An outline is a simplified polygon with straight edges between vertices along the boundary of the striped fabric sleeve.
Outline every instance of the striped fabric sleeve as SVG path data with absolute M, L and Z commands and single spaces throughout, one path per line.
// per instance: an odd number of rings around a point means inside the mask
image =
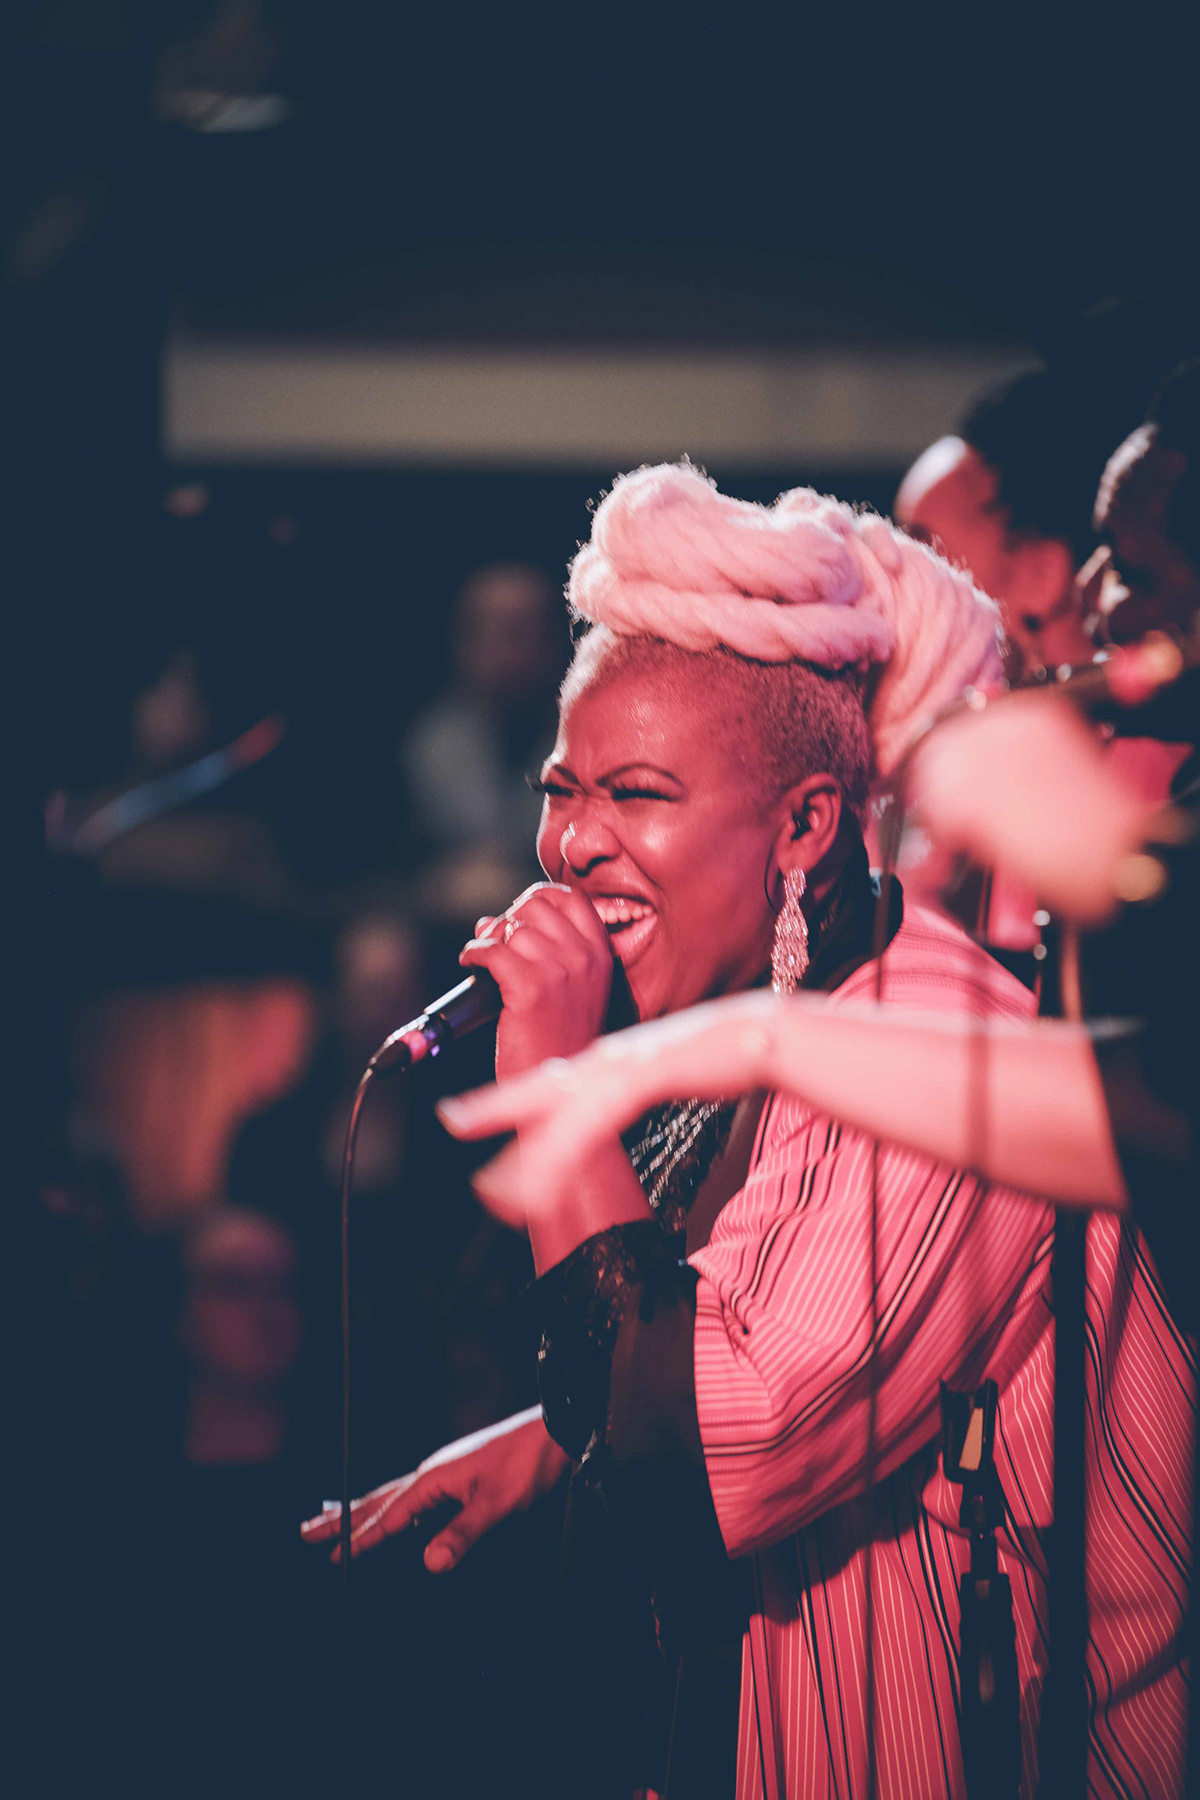
M 1049 1208 L 893 1146 L 879 1146 L 791 1098 L 775 1095 L 765 1112 L 750 1178 L 717 1220 L 710 1242 L 690 1259 L 699 1274 L 694 1354 L 697 1411 L 712 1495 L 729 1555 L 742 1556 L 779 1540 L 864 1490 L 871 1367 L 870 1240 L 873 1158 L 877 1157 L 878 1220 L 877 1473 L 882 1477 L 936 1437 L 939 1429 L 939 1384 L 974 1385 L 1030 1280 L 1049 1229 Z M 909 1007 L 1021 1018 L 1032 1010 L 1032 997 L 955 928 L 919 910 L 905 924 L 885 959 L 885 999 Z M 871 997 L 875 971 L 867 966 L 838 989 L 839 1000 Z

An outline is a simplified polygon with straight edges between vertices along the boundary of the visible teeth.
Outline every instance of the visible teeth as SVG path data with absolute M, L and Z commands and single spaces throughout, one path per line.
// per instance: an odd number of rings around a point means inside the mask
M 601 896 L 593 899 L 593 904 L 601 920 L 607 927 L 622 926 L 637 922 L 652 915 L 655 909 L 645 903 L 622 896 Z

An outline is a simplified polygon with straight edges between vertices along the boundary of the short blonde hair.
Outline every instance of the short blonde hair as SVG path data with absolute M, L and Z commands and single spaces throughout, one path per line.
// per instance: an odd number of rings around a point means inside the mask
M 732 763 L 745 771 L 747 794 L 767 807 L 808 774 L 825 773 L 837 780 L 846 806 L 861 820 L 869 794 L 872 766 L 870 738 L 863 706 L 864 679 L 857 670 L 828 671 L 797 660 L 769 663 L 743 657 L 722 646 L 696 652 L 647 634 L 620 636 L 606 626 L 592 626 L 577 643 L 575 656 L 561 688 L 564 706 L 586 688 L 600 687 L 628 672 L 658 683 L 666 705 L 686 698 L 706 704 L 706 717 L 727 745 Z

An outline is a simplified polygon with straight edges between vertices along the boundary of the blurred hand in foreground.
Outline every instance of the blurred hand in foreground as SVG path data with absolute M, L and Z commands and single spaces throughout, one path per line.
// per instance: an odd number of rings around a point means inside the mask
M 1113 910 L 1120 895 L 1122 862 L 1135 851 L 1153 809 L 1134 795 L 1107 762 L 1095 735 L 1059 695 L 1029 691 L 1010 694 L 978 711 L 967 711 L 941 724 L 919 745 L 910 766 L 909 797 L 930 834 L 947 848 L 964 851 L 979 863 L 997 866 L 1026 883 L 1051 908 L 1084 925 L 1099 923 Z
M 761 1084 L 767 1066 L 771 1023 L 777 1017 L 780 1000 L 770 992 L 756 991 L 709 1003 L 605 1037 L 571 1059 L 555 1058 L 515 1078 L 440 1102 L 438 1112 L 445 1127 L 458 1138 L 479 1138 L 514 1129 L 521 1137 L 475 1175 L 474 1185 L 482 1201 L 505 1222 L 521 1229 L 532 1212 L 549 1213 L 568 1196 L 577 1168 L 600 1144 L 622 1131 L 656 1103 L 675 1097 L 715 1098 L 743 1093 Z
M 525 1509 L 551 1489 L 569 1461 L 547 1432 L 538 1406 L 442 1448 L 420 1464 L 416 1471 L 381 1486 L 351 1504 L 351 1551 L 352 1557 L 413 1526 L 431 1514 L 457 1504 L 459 1511 L 430 1541 L 424 1552 L 424 1565 L 434 1575 L 453 1569 L 486 1532 L 510 1514 Z M 327 1501 L 323 1513 L 301 1524 L 301 1536 L 309 1544 L 332 1543 L 331 1561 L 339 1561 L 340 1504 Z

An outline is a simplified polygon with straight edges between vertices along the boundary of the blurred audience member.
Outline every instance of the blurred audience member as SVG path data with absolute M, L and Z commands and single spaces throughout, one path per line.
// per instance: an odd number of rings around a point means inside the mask
M 237 1144 L 306 1079 L 317 1018 L 320 949 L 284 918 L 206 897 L 106 889 L 94 869 L 70 860 L 60 865 L 52 935 L 75 995 L 71 1055 L 75 1079 L 53 1183 L 43 1191 L 43 1263 L 35 1273 L 46 1302 L 34 1346 L 53 1331 L 52 1355 L 34 1351 L 36 1398 L 46 1423 L 37 1440 L 37 1480 L 49 1489 L 41 1520 L 58 1547 L 55 1575 L 40 1582 L 46 1622 L 36 1652 L 81 1700 L 82 1740 L 62 1745 L 62 1792 L 86 1778 L 89 1753 L 116 1771 L 125 1792 L 208 1791 L 251 1767 L 260 1786 L 275 1768 L 292 1788 L 320 1749 L 319 1732 L 288 1692 L 300 1663 L 316 1655 L 322 1601 L 291 1547 L 290 1518 L 315 1491 L 337 1436 L 319 1402 L 321 1370 L 299 1364 L 313 1333 L 299 1294 L 303 1158 L 255 1167 L 253 1182 L 232 1180 Z M 326 1327 L 320 1361 L 337 1365 Z M 249 1205 L 235 1212 L 227 1202 L 236 1185 Z M 86 1471 L 87 1502 L 79 1505 L 80 1470 Z
M 313 1438 L 309 1395 L 294 1389 L 304 1330 L 297 1294 L 298 1256 L 291 1233 L 277 1220 L 255 1211 L 217 1207 L 196 1222 L 179 1240 L 181 1295 L 173 1335 L 182 1363 L 182 1403 L 174 1463 L 163 1471 L 157 1523 L 144 1522 L 141 1548 L 152 1550 L 155 1580 L 145 1602 L 152 1642 L 163 1666 L 147 1670 L 147 1688 L 168 1767 L 183 1757 L 196 1791 L 268 1791 L 276 1782 L 292 1792 L 316 1791 L 314 1763 L 323 1750 L 322 1722 L 301 1700 L 296 1681 L 319 1653 L 328 1622 L 316 1584 L 306 1583 L 281 1526 L 293 1496 L 311 1492 L 325 1445 Z M 138 1499 L 154 1504 L 149 1488 Z
M 1190 359 L 1176 368 L 1159 386 L 1144 421 L 1120 444 L 1107 462 L 1096 502 L 1096 525 L 1102 543 L 1099 555 L 1101 629 L 1106 641 L 1117 644 L 1132 643 L 1148 631 L 1160 630 L 1182 636 L 1194 633 L 1197 614 L 1197 571 L 1200 566 L 1200 472 L 1197 468 L 1197 441 L 1200 437 L 1200 359 Z
M 895 518 L 910 534 L 936 546 L 999 603 L 1010 648 L 1009 677 L 1089 660 L 1093 652 L 1074 575 L 1094 549 L 1091 520 L 1097 482 L 1116 436 L 1096 439 L 1089 409 L 1079 403 L 1072 386 L 1045 370 L 1034 370 L 1001 385 L 977 400 L 954 434 L 940 439 L 923 452 L 901 481 L 894 508 Z
M 135 766 L 148 773 L 159 772 L 199 755 L 210 744 L 214 727 L 211 707 L 204 694 L 195 652 L 182 648 L 173 653 L 157 678 L 135 696 L 131 711 L 131 744 Z
M 392 912 L 367 911 L 344 930 L 335 949 L 334 1022 L 357 1074 L 384 1037 L 399 1024 L 418 1014 L 428 998 L 423 950 L 416 934 L 406 921 Z
M 309 950 L 280 920 L 190 896 L 95 895 L 87 979 L 94 991 L 78 1004 L 73 1046 L 75 1088 L 72 1133 L 112 1160 L 122 1176 L 131 1215 L 138 1228 L 152 1232 L 186 1222 L 225 1197 L 233 1147 L 244 1123 L 282 1097 L 303 1075 L 314 1036 L 316 1003 L 305 961 Z
M 179 646 L 129 701 L 123 732 L 125 752 L 119 768 L 95 785 L 83 783 L 53 793 L 46 805 L 46 840 L 52 852 L 89 855 L 109 886 L 210 893 L 260 905 L 281 905 L 289 882 L 276 829 L 262 807 L 248 803 L 244 774 L 276 748 L 287 727 L 281 715 L 244 707 L 231 715 L 214 702 L 199 658 L 190 647 Z M 227 783 L 240 777 L 232 794 Z
M 470 577 L 456 599 L 454 619 L 454 676 L 449 689 L 415 720 L 401 748 L 401 764 L 411 795 L 416 826 L 434 854 L 421 885 L 421 903 L 433 917 L 468 918 L 503 905 L 538 874 L 530 850 L 541 804 L 524 779 L 553 741 L 555 691 L 565 663 L 560 594 L 547 575 L 530 565 L 498 564 L 483 568 Z
M 413 929 L 399 916 L 379 911 L 366 913 L 345 928 L 335 948 L 335 971 L 331 1020 L 338 1049 L 340 1094 L 326 1125 L 322 1161 L 331 1189 L 336 1190 L 340 1182 L 345 1131 L 354 1092 L 365 1065 L 382 1040 L 400 1024 L 420 1013 L 428 998 L 423 947 Z M 355 1159 L 356 1191 L 370 1193 L 395 1192 L 403 1181 L 407 1149 L 407 1086 L 401 1082 L 380 1084 L 360 1119 Z
M 897 521 L 912 535 L 939 548 L 1000 604 L 1006 639 L 1006 674 L 1012 683 L 1058 666 L 1085 664 L 1094 656 L 1091 575 L 1096 544 L 1092 516 L 1097 484 L 1113 445 L 1127 427 L 1122 410 L 1130 404 L 1125 384 L 1112 377 L 1107 396 L 1096 370 L 1063 376 L 1041 368 L 1005 381 L 976 400 L 954 434 L 936 441 L 915 462 L 901 482 L 893 509 Z M 910 896 L 945 910 L 986 941 L 1025 981 L 1035 976 L 1035 896 L 1008 878 L 984 882 L 981 874 L 910 826 L 901 845 L 898 867 Z
M 188 1369 L 184 1451 L 187 1462 L 195 1466 L 266 1465 L 279 1459 L 288 1436 L 284 1388 L 297 1363 L 304 1327 L 296 1295 L 297 1253 L 291 1236 L 280 1222 L 252 1212 L 223 1209 L 206 1214 L 185 1237 L 182 1249 L 184 1288 L 176 1335 Z
M 213 794 L 165 810 L 123 832 L 99 854 L 99 867 L 107 882 L 119 886 L 162 888 L 227 895 L 250 903 L 279 904 L 285 896 L 287 879 L 280 848 L 270 821 L 223 784 Z M 251 705 L 232 711 L 220 703 L 200 656 L 187 644 L 174 648 L 156 677 L 133 697 L 129 722 L 130 766 L 122 786 L 130 787 L 183 767 L 225 744 L 257 722 Z M 113 794 L 83 797 L 87 811 Z

